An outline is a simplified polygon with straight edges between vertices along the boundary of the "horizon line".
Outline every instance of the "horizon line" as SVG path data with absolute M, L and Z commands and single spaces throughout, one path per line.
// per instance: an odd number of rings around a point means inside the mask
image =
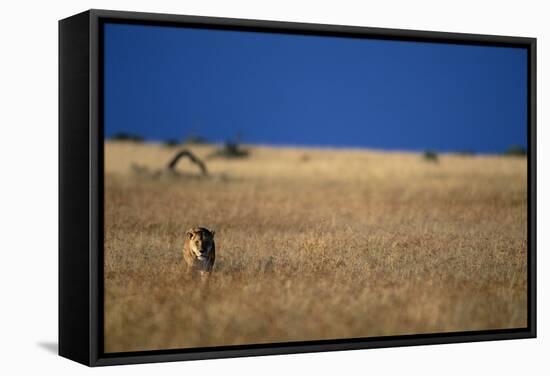
M 346 145 L 330 145 L 308 144 L 277 143 L 247 142 L 233 142 L 213 140 L 206 140 L 203 142 L 178 142 L 169 146 L 222 146 L 228 144 L 234 144 L 246 147 L 260 147 L 283 148 L 306 149 L 325 149 L 348 150 L 355 150 L 359 151 L 366 150 L 384 152 L 409 153 L 426 153 L 433 152 L 441 154 L 483 155 L 503 155 L 515 148 L 520 149 L 527 154 L 529 151 L 527 147 L 519 144 L 512 145 L 500 151 L 478 151 L 469 149 L 457 150 L 445 150 L 434 148 L 410 148 L 388 147 L 384 148 L 372 146 Z M 138 136 L 140 139 L 118 139 L 111 137 L 104 137 L 104 142 L 118 142 L 141 143 L 165 145 L 174 140 L 166 139 L 166 140 L 150 138 L 142 138 Z

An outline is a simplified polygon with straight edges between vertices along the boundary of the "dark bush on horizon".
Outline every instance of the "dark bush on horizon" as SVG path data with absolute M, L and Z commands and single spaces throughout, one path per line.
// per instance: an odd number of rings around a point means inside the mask
M 178 140 L 172 139 L 168 139 L 163 142 L 163 144 L 164 146 L 169 147 L 175 147 L 180 145 L 180 142 Z
M 209 157 L 235 158 L 244 158 L 249 156 L 249 151 L 240 147 L 239 143 L 230 142 L 226 142 L 223 147 L 219 148 L 212 153 Z
M 425 161 L 432 162 L 438 162 L 438 155 L 436 152 L 429 150 L 428 150 L 423 153 L 423 158 Z
M 503 154 L 503 155 L 508 156 L 525 157 L 527 154 L 527 150 L 523 147 L 519 145 L 511 145 Z
M 140 143 L 144 141 L 143 137 L 138 135 L 125 132 L 120 132 L 113 134 L 110 138 L 111 140 L 118 141 L 122 141 L 135 142 Z

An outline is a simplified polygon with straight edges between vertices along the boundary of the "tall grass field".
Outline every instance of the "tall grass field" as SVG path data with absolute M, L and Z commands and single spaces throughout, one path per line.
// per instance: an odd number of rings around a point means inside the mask
M 160 173 L 178 149 L 152 143 L 106 141 L 104 192 L 104 351 L 119 352 L 432 333 L 527 327 L 527 161 L 523 157 L 441 154 L 429 159 L 421 153 L 347 149 L 247 146 L 250 155 L 239 158 L 208 158 L 217 146 L 207 145 L 184 146 L 207 163 L 209 177 L 200 178 L 197 166 L 184 159 L 178 165 L 179 175 Z M 204 282 L 186 273 L 182 250 L 186 229 L 199 225 L 216 231 L 216 262 L 210 278 Z

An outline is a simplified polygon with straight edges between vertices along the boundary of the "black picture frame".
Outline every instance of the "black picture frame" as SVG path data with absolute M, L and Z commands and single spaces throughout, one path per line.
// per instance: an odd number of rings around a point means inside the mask
M 536 38 L 531 38 L 344 26 L 161 14 L 97 10 L 90 10 L 59 21 L 59 355 L 90 366 L 250 356 L 435 344 L 529 338 L 536 338 Z M 105 21 L 154 25 L 188 26 L 213 29 L 263 31 L 278 33 L 343 36 L 351 38 L 364 38 L 458 44 L 521 47 L 528 51 L 528 252 L 528 327 L 516 329 L 409 335 L 252 345 L 247 345 L 121 353 L 103 353 L 103 158 L 102 99 L 102 25 Z

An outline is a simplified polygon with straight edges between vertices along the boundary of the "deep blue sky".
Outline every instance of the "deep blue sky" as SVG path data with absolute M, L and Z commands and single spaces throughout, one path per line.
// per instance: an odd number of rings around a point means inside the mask
M 105 136 L 109 137 L 118 132 L 135 133 L 152 140 L 181 139 L 191 134 L 203 136 L 213 141 L 225 141 L 240 133 L 243 142 L 284 145 L 349 146 L 385 149 L 492 152 L 501 152 L 511 145 L 527 145 L 527 49 L 342 38 L 117 24 L 106 24 L 104 35 Z

